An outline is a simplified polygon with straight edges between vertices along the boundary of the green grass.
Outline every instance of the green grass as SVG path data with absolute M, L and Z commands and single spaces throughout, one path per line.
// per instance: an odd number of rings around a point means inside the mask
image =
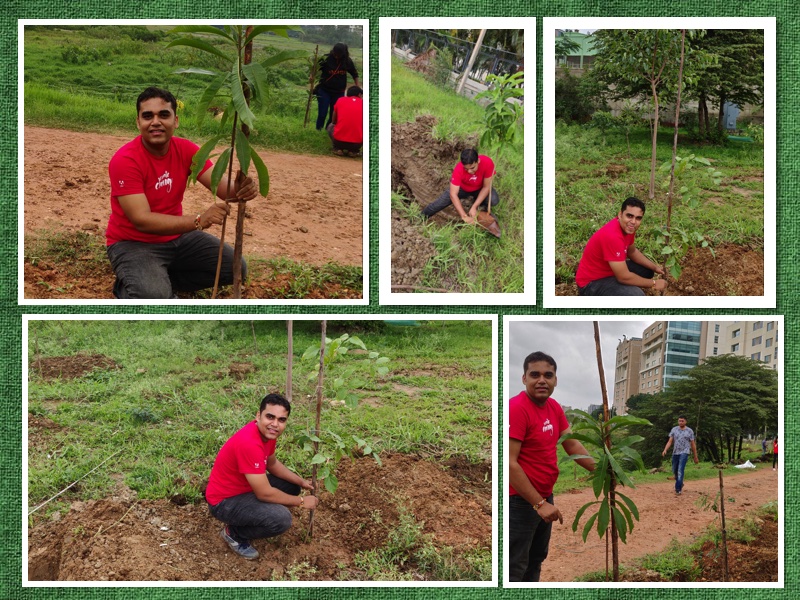
M 429 224 L 424 227 L 424 233 L 434 244 L 437 254 L 425 268 L 420 286 L 476 293 L 522 293 L 524 285 L 524 271 L 522 267 L 524 244 L 524 155 L 521 146 L 507 148 L 501 153 L 489 152 L 496 165 L 495 187 L 501 199 L 500 204 L 493 211 L 502 227 L 502 239 L 496 239 L 479 228 L 460 224 L 443 225 Z M 400 61 L 392 59 L 392 122 L 413 121 L 417 115 L 432 114 L 439 120 L 431 133 L 435 139 L 454 141 L 477 138 L 483 129 L 483 108 L 475 102 L 432 84 L 419 74 L 404 67 Z M 422 223 L 417 205 L 398 195 L 392 194 L 392 206 L 413 222 Z M 451 169 L 458 161 L 458 156 L 453 156 Z
M 205 320 L 171 321 L 31 321 L 28 413 L 54 421 L 56 428 L 38 430 L 31 440 L 28 457 L 30 508 L 60 491 L 119 450 L 124 451 L 34 516 L 44 517 L 76 500 L 109 496 L 117 476 L 143 498 L 166 498 L 180 493 L 190 501 L 199 501 L 201 487 L 223 442 L 254 416 L 261 398 L 269 391 L 284 391 L 286 374 L 286 327 L 284 321 L 254 321 L 255 342 L 250 321 Z M 491 459 L 491 327 L 489 322 L 425 322 L 421 327 L 395 327 L 376 322 L 328 322 L 328 337 L 333 338 L 344 332 L 359 335 L 368 348 L 391 358 L 387 377 L 371 380 L 360 355 L 348 355 L 325 376 L 330 383 L 347 368 L 367 382 L 356 392 L 361 401 L 356 409 L 324 407 L 322 426 L 340 434 L 356 434 L 381 452 L 416 452 L 423 450 L 439 459 L 459 455 L 475 463 Z M 314 423 L 314 384 L 307 376 L 313 369 L 298 360 L 308 346 L 319 344 L 319 322 L 294 321 L 293 410 L 289 427 L 279 443 L 280 460 L 303 475 L 311 474 L 301 449 L 294 441 Z M 77 379 L 44 381 L 38 374 L 34 354 L 37 347 L 41 358 L 89 353 L 106 355 L 119 365 L 118 369 L 96 370 Z M 228 373 L 232 362 L 252 363 L 254 370 L 239 380 Z
M 604 141 L 599 132 L 577 125 L 569 126 L 559 123 L 556 129 L 556 167 L 555 188 L 556 234 L 555 253 L 557 282 L 572 282 L 584 246 L 593 233 L 618 213 L 622 200 L 632 195 L 644 200 L 647 205 L 645 220 L 637 238 L 637 246 L 655 261 L 662 260 L 661 249 L 657 244 L 656 229 L 666 225 L 667 205 L 667 188 L 662 185 L 668 180 L 669 172 L 656 172 L 656 199 L 648 201 L 651 149 L 650 132 L 642 128 L 631 135 L 631 153 L 629 157 L 624 135 L 609 133 Z M 689 171 L 685 181 L 700 188 L 700 206 L 694 210 L 677 200 L 673 203 L 672 226 L 685 231 L 697 231 L 708 239 L 712 246 L 735 244 L 761 249 L 764 242 L 764 216 L 763 147 L 752 144 L 731 144 L 720 147 L 711 146 L 695 147 L 681 140 L 678 147 L 678 156 L 693 154 L 709 159 L 723 175 L 721 185 L 715 186 L 706 178 L 702 167 Z M 673 131 L 662 128 L 659 134 L 657 152 L 657 167 L 671 160 Z M 620 165 L 628 169 L 615 177 L 605 172 L 610 165 Z
M 25 124 L 82 131 L 124 134 L 135 134 L 135 99 L 146 86 L 155 85 L 169 89 L 186 107 L 179 111 L 180 125 L 179 134 L 201 144 L 219 131 L 219 124 L 211 118 L 199 119 L 194 109 L 209 81 L 209 76 L 191 74 L 175 74 L 176 70 L 192 67 L 220 72 L 223 63 L 198 51 L 184 47 L 166 48 L 167 43 L 180 34 L 167 34 L 159 41 L 144 41 L 129 37 L 130 26 L 93 26 L 71 30 L 55 26 L 26 27 L 24 44 Z M 329 154 L 330 140 L 317 132 L 312 123 L 304 130 L 303 120 L 307 98 L 308 65 L 303 59 L 283 63 L 269 70 L 270 97 L 263 108 L 253 107 L 258 119 L 250 140 L 256 147 L 311 154 Z M 282 50 L 306 50 L 312 55 L 316 44 L 267 34 L 256 38 L 253 61 L 258 62 Z M 361 49 L 353 49 L 350 53 L 359 71 L 363 63 Z M 165 33 L 169 28 L 152 27 L 148 30 Z M 216 36 L 206 36 L 206 40 L 216 44 Z M 311 117 L 316 116 L 316 105 L 312 102 Z M 322 54 L 329 48 L 320 48 Z

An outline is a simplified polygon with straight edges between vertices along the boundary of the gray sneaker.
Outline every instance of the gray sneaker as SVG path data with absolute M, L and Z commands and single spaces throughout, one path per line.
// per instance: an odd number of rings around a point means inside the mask
M 232 550 L 247 560 L 253 560 L 259 557 L 259 553 L 255 548 L 251 546 L 247 540 L 238 541 L 230 534 L 227 526 L 220 531 L 220 537 L 229 545 Z

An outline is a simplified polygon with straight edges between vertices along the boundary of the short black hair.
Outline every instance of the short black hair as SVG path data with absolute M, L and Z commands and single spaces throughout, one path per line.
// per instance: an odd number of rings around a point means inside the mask
M 646 209 L 644 202 L 635 197 L 628 197 L 622 204 L 620 212 L 624 212 L 625 208 L 629 206 L 635 207 L 641 209 L 643 214 L 645 213 Z
M 361 87 L 354 85 L 347 89 L 346 96 L 350 97 L 362 95 L 363 91 Z
M 537 351 L 530 354 L 525 358 L 523 366 L 523 372 L 527 374 L 527 369 L 529 364 L 533 362 L 545 362 L 553 366 L 554 371 L 557 371 L 556 361 L 549 355 L 540 351 Z
M 171 92 L 157 87 L 152 86 L 147 88 L 138 96 L 136 105 L 137 117 L 140 110 L 140 106 L 142 102 L 155 98 L 159 98 L 170 104 L 174 112 L 177 113 L 177 100 Z
M 276 405 L 281 406 L 286 409 L 287 413 L 287 417 L 291 412 L 291 406 L 288 400 L 283 396 L 279 394 L 275 393 L 270 393 L 263 398 L 260 405 L 259 413 L 263 412 L 267 405 Z
M 343 58 L 341 57 L 349 58 L 349 49 L 347 44 L 339 42 L 335 44 L 332 48 L 330 55 L 337 58 Z
M 687 420 L 685 416 L 681 415 L 679 417 L 678 415 L 678 420 Z
M 473 148 L 467 148 L 462 151 L 460 157 L 461 163 L 466 165 L 475 163 L 478 159 L 478 155 L 477 151 Z

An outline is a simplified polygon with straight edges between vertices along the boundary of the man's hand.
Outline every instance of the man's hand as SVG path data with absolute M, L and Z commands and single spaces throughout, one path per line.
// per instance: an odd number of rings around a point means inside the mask
M 694 463 L 697 464 L 699 463 L 699 460 L 697 456 L 694 456 Z
M 546 501 L 537 511 L 542 520 L 547 523 L 551 523 L 558 519 L 560 524 L 563 524 L 563 517 L 558 508 L 551 504 Z
M 258 188 L 253 179 L 249 177 L 246 177 L 241 181 L 235 181 L 235 193 L 237 199 L 248 201 L 257 197 L 258 193 Z
M 662 452 L 662 457 L 665 457 L 667 452 L 667 449 L 664 449 Z
M 301 480 L 303 481 L 299 484 L 301 488 L 312 492 L 314 491 L 314 487 L 311 481 L 312 480 Z
M 222 224 L 224 217 L 230 213 L 230 207 L 228 203 L 220 200 L 216 200 L 215 203 L 200 215 L 200 224 L 202 229 L 205 229 L 215 224 Z
M 657 274 L 664 276 L 665 274 L 664 268 L 660 265 L 655 265 L 652 270 Z
M 658 280 L 654 280 L 654 286 L 653 286 L 655 290 L 660 291 L 665 290 L 667 287 L 667 281 L 664 279 L 656 279 Z
M 310 495 L 303 497 L 303 504 L 300 506 L 308 510 L 312 510 L 316 508 L 319 504 L 319 500 L 316 496 Z
M 470 214 L 471 215 L 466 215 L 462 216 L 462 219 L 464 223 L 471 224 L 474 222 L 474 216 Z

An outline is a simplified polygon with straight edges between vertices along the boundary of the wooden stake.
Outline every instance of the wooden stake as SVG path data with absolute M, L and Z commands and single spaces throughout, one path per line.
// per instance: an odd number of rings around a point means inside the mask
M 323 320 L 321 327 L 321 336 L 320 357 L 318 379 L 316 391 L 317 400 L 316 409 L 315 435 L 318 439 L 320 432 L 320 421 L 322 401 L 324 377 L 324 360 L 326 344 L 326 320 Z M 316 496 L 317 480 L 317 466 L 315 463 L 312 468 L 312 486 L 314 489 L 312 495 Z M 310 510 L 309 527 L 309 537 L 313 539 L 313 524 L 315 509 Z M 313 442 L 314 456 L 318 451 L 318 442 Z

